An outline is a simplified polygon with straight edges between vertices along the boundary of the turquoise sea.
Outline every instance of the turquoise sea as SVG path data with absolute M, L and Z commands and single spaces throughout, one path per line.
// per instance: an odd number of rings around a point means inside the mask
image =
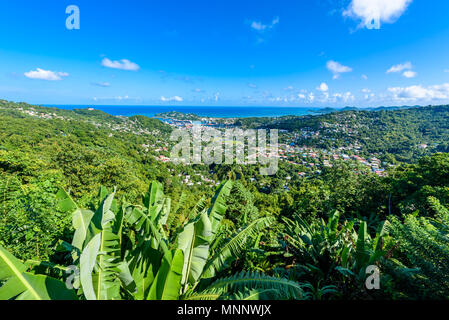
M 125 116 L 142 115 L 153 117 L 159 113 L 172 111 L 176 111 L 184 113 L 191 113 L 206 117 L 232 118 L 265 117 L 277 117 L 289 115 L 299 116 L 319 113 L 320 108 L 304 107 L 226 107 L 182 106 L 123 106 L 93 105 L 44 105 L 48 107 L 55 107 L 68 110 L 77 109 L 92 108 L 103 111 L 112 115 L 121 115 Z

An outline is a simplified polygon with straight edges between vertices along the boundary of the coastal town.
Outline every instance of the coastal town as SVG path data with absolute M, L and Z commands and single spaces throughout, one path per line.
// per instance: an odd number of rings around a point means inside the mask
M 348 136 L 357 136 L 360 132 L 344 123 L 333 124 L 324 122 L 318 130 L 310 128 L 303 128 L 295 133 L 287 130 L 279 130 L 279 137 L 281 142 L 278 146 L 278 152 L 269 152 L 261 156 L 269 158 L 274 157 L 298 168 L 298 177 L 306 177 L 313 174 L 320 174 L 324 168 L 332 168 L 338 161 L 357 163 L 379 176 L 387 176 L 388 168 L 394 165 L 381 161 L 375 154 L 365 158 L 361 154 L 361 146 L 358 142 L 352 143 L 348 141 L 347 145 L 336 148 L 322 148 L 311 145 L 310 141 L 316 141 L 317 145 L 327 139 L 332 140 L 332 134 L 338 134 L 343 133 Z M 157 118 L 174 129 L 191 131 L 195 126 L 201 130 L 210 128 L 221 130 L 239 128 L 236 124 L 238 118 L 232 118 L 226 119 L 201 117 L 194 115 L 188 115 L 190 119 L 185 119 L 186 115 L 174 111 L 170 117 Z M 97 122 L 90 119 L 85 121 L 97 126 L 106 126 L 113 131 L 130 133 L 138 135 L 152 135 L 157 136 L 161 133 L 156 130 L 149 131 L 141 127 L 137 120 L 132 120 L 127 117 L 115 116 L 119 121 L 112 123 Z M 166 163 L 171 162 L 170 153 L 171 146 L 166 142 L 159 140 L 154 143 L 142 145 L 143 151 L 147 153 L 151 152 L 158 161 Z M 15 109 L 26 115 L 46 120 L 56 119 L 68 121 L 73 120 L 69 117 L 55 112 L 38 110 L 32 107 L 22 107 Z M 195 180 L 187 174 L 183 181 L 187 185 L 199 184 L 203 183 L 214 185 L 219 183 L 204 177 Z M 97 111 L 92 108 L 86 108 L 85 111 L 91 112 Z M 419 148 L 426 148 L 428 145 L 420 145 Z M 237 153 L 242 151 L 236 148 Z M 305 145 L 305 141 L 309 142 Z
M 387 167 L 393 167 L 393 165 L 383 162 L 374 155 L 367 157 L 360 156 L 361 145 L 357 143 L 348 143 L 348 145 L 337 148 L 326 149 L 317 147 L 307 146 L 301 144 L 304 140 L 319 139 L 317 140 L 332 139 L 327 136 L 328 132 L 339 132 L 343 131 L 350 135 L 357 135 L 358 132 L 344 124 L 337 124 L 323 123 L 321 130 L 314 130 L 310 128 L 301 129 L 300 132 L 290 132 L 287 130 L 279 130 L 280 140 L 283 142 L 278 145 L 278 152 L 268 152 L 261 155 L 267 157 L 277 157 L 279 161 L 283 161 L 299 169 L 297 173 L 299 177 L 306 177 L 309 175 L 320 174 L 323 168 L 331 168 L 338 162 L 351 162 L 355 164 L 359 164 L 365 168 L 367 172 L 371 172 L 379 176 L 387 176 Z M 221 130 L 225 129 L 238 128 L 235 124 L 236 119 L 224 119 L 220 119 L 202 118 L 198 117 L 196 120 L 164 118 L 163 121 L 171 126 L 175 129 L 190 131 L 195 127 L 204 130 L 211 128 Z M 161 154 L 156 159 L 163 162 L 170 162 L 169 151 L 166 147 L 154 149 Z M 191 185 L 190 177 L 187 177 L 185 183 Z M 246 150 L 248 154 L 254 154 L 254 150 Z M 237 153 L 243 151 L 236 148 Z

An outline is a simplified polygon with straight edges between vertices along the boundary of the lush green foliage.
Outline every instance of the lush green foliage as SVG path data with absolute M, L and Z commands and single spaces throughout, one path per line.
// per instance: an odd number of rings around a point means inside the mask
M 434 152 L 448 152 L 449 130 L 449 106 L 430 106 L 426 107 L 391 109 L 380 109 L 376 111 L 369 111 L 351 110 L 340 112 L 334 112 L 321 115 L 297 117 L 293 116 L 277 118 L 240 119 L 238 123 L 246 127 L 266 127 L 287 130 L 292 132 L 311 131 L 320 131 L 320 136 L 308 137 L 298 136 L 297 144 L 331 149 L 354 144 L 360 144 L 363 156 L 375 154 L 380 158 L 389 161 L 403 161 L 410 162 L 415 161 L 424 155 L 428 155 Z M 426 144 L 426 149 L 418 146 Z
M 143 300 L 212 299 L 247 298 L 247 296 L 290 298 L 298 299 L 302 297 L 302 289 L 300 284 L 289 280 L 265 275 L 255 272 L 238 274 L 225 278 L 218 277 L 240 253 L 246 249 L 251 239 L 270 224 L 271 220 L 267 218 L 258 219 L 238 231 L 235 235 L 228 237 L 222 232 L 221 223 L 226 211 L 226 204 L 224 198 L 232 188 L 232 182 L 228 181 L 220 186 L 209 208 L 198 210 L 191 220 L 186 222 L 179 234 L 169 238 L 166 231 L 171 200 L 164 196 L 161 183 L 152 182 L 149 192 L 143 197 L 143 206 L 139 205 L 118 204 L 114 198 L 115 192 L 109 195 L 104 188 L 100 190 L 100 204 L 95 212 L 79 208 L 68 194 L 62 189 L 58 192 L 59 206 L 62 211 L 71 212 L 73 226 L 75 230 L 72 243 L 60 243 L 60 249 L 67 249 L 69 264 L 79 270 L 72 281 L 80 297 L 89 300 L 117 300 L 122 298 Z M 5 250 L 0 247 L 1 276 L 8 281 L 0 289 L 0 297 L 12 298 L 21 293 L 20 299 L 49 299 L 59 294 L 59 290 L 67 290 L 75 299 L 75 295 L 55 280 L 40 282 L 48 283 L 48 287 L 34 289 L 32 279 L 47 276 L 43 275 L 24 273 L 26 267 Z M 23 283 L 16 289 L 12 289 L 12 282 L 16 283 L 15 274 Z M 22 294 L 22 287 L 30 288 Z M 8 266 L 12 271 L 3 272 Z M 68 293 L 60 296 L 64 298 L 69 297 Z M 41 295 L 37 289 L 45 291 Z
M 448 259 L 449 175 L 449 156 L 446 152 L 448 115 L 447 107 L 432 107 L 371 112 L 349 111 L 301 118 L 287 117 L 280 119 L 241 119 L 238 124 L 245 127 L 274 127 L 291 130 L 280 138 L 286 139 L 306 128 L 324 130 L 326 138 L 300 138 L 296 143 L 332 149 L 343 145 L 359 143 L 367 155 L 373 154 L 399 166 L 389 169 L 387 177 L 380 177 L 353 162 L 336 162 L 334 166 L 315 172 L 303 166 L 281 161 L 276 176 L 260 176 L 258 166 L 228 165 L 194 165 L 188 167 L 160 161 L 160 155 L 168 156 L 170 128 L 157 120 L 141 116 L 114 117 L 99 111 L 50 109 L 0 101 L 0 297 L 6 299 L 54 299 L 56 294 L 64 298 L 96 299 L 449 299 Z M 367 267 L 375 265 L 380 271 L 380 290 L 369 290 L 365 284 Z M 337 123 L 347 125 L 344 132 L 332 130 Z M 73 284 L 74 290 L 66 290 L 65 281 Z M 298 176 L 298 171 L 309 173 L 303 178 Z M 72 265 L 81 272 L 73 273 Z

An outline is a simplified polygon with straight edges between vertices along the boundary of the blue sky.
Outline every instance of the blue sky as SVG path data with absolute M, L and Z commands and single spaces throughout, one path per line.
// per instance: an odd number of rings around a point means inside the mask
M 324 107 L 435 104 L 449 103 L 449 1 L 445 0 L 284 0 L 268 1 L 262 0 L 152 1 L 84 0 L 58 1 L 0 0 L 0 98 L 39 104 L 133 105 L 260 106 Z M 80 30 L 66 29 L 66 7 L 74 4 L 80 9 Z M 379 21 L 379 28 L 367 27 L 367 21 Z

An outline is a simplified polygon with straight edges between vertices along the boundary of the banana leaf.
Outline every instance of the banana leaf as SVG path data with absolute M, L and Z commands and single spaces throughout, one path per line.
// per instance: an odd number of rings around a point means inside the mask
M 37 275 L 26 272 L 26 266 L 6 250 L 0 246 L 0 283 L 4 283 L 0 288 L 0 300 L 77 300 L 77 296 L 73 290 L 68 289 L 66 285 L 62 281 L 43 275 Z

